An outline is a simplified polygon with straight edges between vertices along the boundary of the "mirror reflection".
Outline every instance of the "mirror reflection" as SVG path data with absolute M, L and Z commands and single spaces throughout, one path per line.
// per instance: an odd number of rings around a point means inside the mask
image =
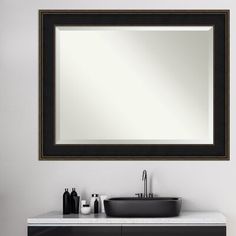
M 213 144 L 213 27 L 156 27 L 85 27 L 57 26 L 56 31 L 56 113 L 56 144 Z

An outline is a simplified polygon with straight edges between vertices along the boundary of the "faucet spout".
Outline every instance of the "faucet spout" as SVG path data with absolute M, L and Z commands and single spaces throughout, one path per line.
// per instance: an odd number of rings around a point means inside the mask
M 144 198 L 147 198 L 148 197 L 147 188 L 147 171 L 145 170 L 143 170 L 142 179 L 143 182 L 144 180 Z

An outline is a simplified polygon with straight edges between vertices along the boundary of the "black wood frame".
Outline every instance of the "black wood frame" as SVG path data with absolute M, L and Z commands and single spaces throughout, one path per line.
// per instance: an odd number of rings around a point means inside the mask
M 39 134 L 39 159 L 42 160 L 229 160 L 229 10 L 40 10 L 39 13 Z M 214 145 L 198 144 L 176 144 L 166 145 L 160 144 L 138 144 L 134 145 L 126 144 L 106 144 L 55 144 L 55 27 L 60 25 L 67 26 L 100 26 L 98 25 L 107 26 L 214 26 Z

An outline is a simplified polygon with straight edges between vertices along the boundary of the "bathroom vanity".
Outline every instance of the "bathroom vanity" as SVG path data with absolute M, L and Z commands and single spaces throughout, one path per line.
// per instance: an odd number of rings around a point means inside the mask
M 226 236 L 226 219 L 221 213 L 215 212 L 182 212 L 179 217 L 156 218 L 116 218 L 108 217 L 104 214 L 91 215 L 63 215 L 59 212 L 50 212 L 50 213 L 31 218 L 28 219 L 28 236 L 104 236 Z

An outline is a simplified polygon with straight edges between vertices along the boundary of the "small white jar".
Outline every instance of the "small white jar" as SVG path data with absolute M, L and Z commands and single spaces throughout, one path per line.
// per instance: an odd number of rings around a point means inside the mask
M 90 205 L 86 204 L 84 204 L 83 206 L 82 204 L 81 210 L 81 214 L 87 215 L 90 214 L 91 210 L 91 209 Z
M 81 200 L 81 207 L 86 204 L 87 204 L 86 200 Z

